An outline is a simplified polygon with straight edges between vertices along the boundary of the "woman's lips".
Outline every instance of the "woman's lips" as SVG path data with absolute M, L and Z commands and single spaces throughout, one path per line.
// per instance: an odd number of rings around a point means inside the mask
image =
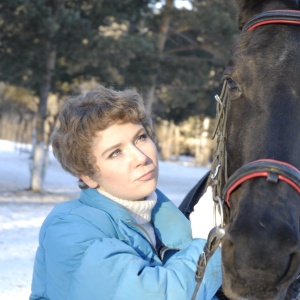
M 155 178 L 155 170 L 152 170 L 144 174 L 140 177 L 136 180 L 143 181 L 147 181 L 152 179 Z

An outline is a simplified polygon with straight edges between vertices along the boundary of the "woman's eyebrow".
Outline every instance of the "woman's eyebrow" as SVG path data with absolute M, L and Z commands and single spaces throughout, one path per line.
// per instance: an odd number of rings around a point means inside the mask
M 105 156 L 107 153 L 108 152 L 109 152 L 117 148 L 122 146 L 123 143 L 118 143 L 114 145 L 113 145 L 106 149 L 102 152 L 101 156 Z M 134 141 L 141 133 L 145 133 L 146 132 L 144 128 L 141 128 L 134 134 L 133 139 Z
M 145 133 L 146 132 L 144 128 L 140 128 L 136 133 L 133 138 L 134 139 L 140 135 L 141 133 Z
M 102 157 L 106 156 L 107 153 L 121 146 L 122 144 L 123 143 L 118 143 L 114 145 L 113 145 L 106 149 L 102 152 L 101 156 L 104 156 Z

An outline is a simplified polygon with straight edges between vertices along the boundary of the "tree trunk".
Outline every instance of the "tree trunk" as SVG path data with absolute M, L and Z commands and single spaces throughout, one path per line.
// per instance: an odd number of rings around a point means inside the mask
M 206 117 L 202 123 L 202 125 L 200 125 L 200 120 L 197 121 L 196 140 L 197 141 L 196 146 L 195 157 L 196 163 L 202 166 L 208 166 L 209 164 L 210 154 L 209 137 L 209 133 L 210 119 Z
M 45 127 L 45 122 L 47 115 L 47 102 L 49 94 L 51 87 L 51 81 L 55 67 L 56 59 L 56 49 L 48 42 L 46 46 L 48 55 L 47 54 L 46 69 L 45 75 L 42 81 L 40 92 L 39 102 L 36 120 L 36 141 L 35 146 L 33 152 L 33 163 L 31 173 L 31 185 L 30 190 L 40 192 L 42 191 L 44 176 L 45 172 L 44 171 L 46 158 L 45 149 L 45 141 L 44 137 Z
M 162 133 L 161 152 L 161 159 L 165 161 L 170 161 L 173 153 L 174 151 L 174 139 L 175 129 L 175 125 L 173 121 L 166 121 L 166 120 L 162 122 Z
M 195 130 L 195 160 L 197 164 L 200 164 L 201 158 L 201 148 L 200 144 L 201 134 L 201 123 L 199 118 L 196 119 Z
M 156 67 L 154 68 L 156 71 L 151 78 L 150 82 L 150 86 L 146 95 L 146 107 L 149 112 L 151 112 L 155 96 L 155 92 L 157 81 L 158 73 L 160 65 L 160 61 L 164 50 L 169 29 L 171 17 L 171 13 L 174 6 L 174 0 L 166 0 L 166 3 L 163 9 L 162 13 L 162 17 L 159 29 L 159 33 L 156 45 L 157 56 Z
M 174 134 L 175 135 L 174 140 L 174 148 L 175 160 L 177 161 L 179 160 L 180 152 L 180 129 L 178 125 L 173 125 L 175 126 L 174 131 L 175 131 Z

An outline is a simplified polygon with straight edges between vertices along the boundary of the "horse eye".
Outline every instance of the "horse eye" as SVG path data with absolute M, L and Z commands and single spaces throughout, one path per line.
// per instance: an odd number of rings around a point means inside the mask
M 239 91 L 239 88 L 237 84 L 234 80 L 230 79 L 227 80 L 228 89 L 232 92 Z

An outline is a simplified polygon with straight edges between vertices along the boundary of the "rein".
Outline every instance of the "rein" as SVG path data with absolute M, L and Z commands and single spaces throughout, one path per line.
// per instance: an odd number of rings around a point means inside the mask
M 214 206 L 215 226 L 209 233 L 206 244 L 198 260 L 196 274 L 195 278 L 196 282 L 196 287 L 192 299 L 195 299 L 204 275 L 205 269 L 210 258 L 221 243 L 225 233 L 225 226 L 229 221 L 230 196 L 233 191 L 244 182 L 251 179 L 259 177 L 266 177 L 269 183 L 277 184 L 281 180 L 288 184 L 300 194 L 300 171 L 295 167 L 287 163 L 267 158 L 254 161 L 243 166 L 237 170 L 228 179 L 228 157 L 226 147 L 226 127 L 228 111 L 230 106 L 230 100 L 228 92 L 228 83 L 225 79 L 220 96 L 216 95 L 215 98 L 217 102 L 217 112 L 216 117 L 217 121 L 212 138 L 213 140 L 217 135 L 217 144 L 210 174 L 210 185 L 212 186 Z M 250 21 L 246 23 L 242 30 L 242 33 L 252 30 L 262 25 L 277 24 L 300 25 L 300 11 L 294 10 L 272 10 L 255 15 Z M 216 214 L 218 211 L 221 216 L 221 225 L 216 225 Z
M 228 173 L 227 164 L 228 160 L 226 146 L 226 127 L 227 121 L 228 111 L 230 104 L 230 100 L 228 92 L 228 85 L 227 80 L 225 80 L 222 89 L 220 96 L 216 95 L 215 98 L 217 102 L 217 119 L 216 126 L 213 132 L 212 139 L 213 139 L 217 136 L 217 144 L 212 165 L 212 170 L 210 176 L 210 184 L 212 187 L 213 200 L 215 204 L 214 211 L 214 215 L 216 215 L 218 208 L 220 211 L 223 206 L 222 193 L 222 189 L 224 185 L 228 180 Z M 224 216 L 222 216 L 221 221 L 220 227 L 224 228 L 225 225 L 224 220 Z M 216 221 L 215 224 L 216 227 Z
M 191 300 L 195 300 L 203 278 L 207 264 L 209 260 L 219 246 L 225 234 L 223 211 L 223 202 L 221 198 L 223 179 L 221 169 L 225 167 L 226 174 L 225 181 L 227 181 L 227 155 L 225 142 L 226 140 L 226 133 L 225 128 L 226 128 L 228 104 L 229 100 L 228 93 L 227 82 L 225 79 L 220 97 L 216 94 L 215 98 L 217 101 L 217 123 L 213 134 L 213 138 L 218 134 L 218 140 L 214 158 L 212 165 L 212 170 L 210 176 L 211 183 L 213 194 L 213 199 L 215 203 L 214 207 L 215 227 L 211 229 L 208 235 L 207 241 L 197 263 L 197 267 L 195 275 L 196 286 Z M 221 216 L 221 223 L 218 227 L 216 224 L 216 216 L 218 209 Z

